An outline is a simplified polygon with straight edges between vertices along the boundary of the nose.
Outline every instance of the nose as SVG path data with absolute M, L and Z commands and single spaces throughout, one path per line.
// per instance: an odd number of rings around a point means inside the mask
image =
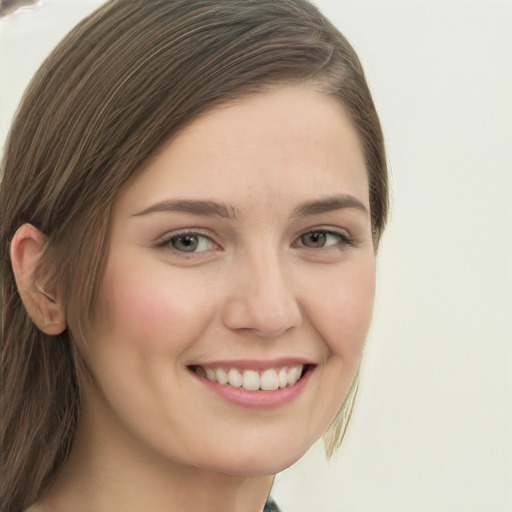
M 298 327 L 302 324 L 302 314 L 292 278 L 277 256 L 259 255 L 251 257 L 239 262 L 230 277 L 229 292 L 226 299 L 222 315 L 224 325 L 229 329 L 251 332 L 262 338 L 276 337 L 291 329 Z

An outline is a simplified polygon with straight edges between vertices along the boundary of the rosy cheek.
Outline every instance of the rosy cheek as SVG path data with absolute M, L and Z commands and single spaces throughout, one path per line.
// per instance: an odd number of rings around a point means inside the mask
M 174 346 L 177 341 L 183 340 L 185 327 L 194 325 L 194 320 L 197 316 L 198 298 L 186 286 L 182 288 L 176 280 L 165 280 L 161 276 L 156 276 L 143 272 L 138 273 L 118 271 L 106 279 L 104 289 L 105 318 L 109 334 L 116 339 L 127 341 L 139 345 L 166 348 L 171 342 Z
M 325 338 L 331 341 L 331 350 L 340 353 L 344 359 L 359 359 L 370 325 L 372 317 L 375 289 L 375 276 L 371 266 L 357 269 L 352 272 L 348 272 L 345 277 L 339 280 L 337 291 L 330 306 L 329 315 L 325 322 L 326 329 L 330 329 Z

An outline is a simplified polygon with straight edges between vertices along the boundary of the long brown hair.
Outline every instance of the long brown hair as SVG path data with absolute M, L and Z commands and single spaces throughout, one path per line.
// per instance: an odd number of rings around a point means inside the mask
M 280 84 L 311 84 L 323 93 L 337 97 L 358 132 L 365 155 L 369 183 L 372 226 L 375 248 L 385 225 L 388 199 L 386 161 L 380 124 L 358 58 L 346 39 L 307 0 L 116 0 L 110 1 L 80 23 L 56 48 L 40 68 L 25 93 L 9 135 L 2 164 L 1 203 L 2 354 L 2 380 L 3 511 L 20 512 L 42 496 L 66 458 L 72 442 L 79 412 L 79 387 L 82 364 L 78 349 L 85 342 L 83 333 L 91 319 L 108 251 L 111 216 L 117 193 L 125 182 L 180 130 L 204 112 L 229 101 Z M 46 284 L 62 290 L 67 310 L 68 329 L 61 336 L 48 336 L 37 329 L 26 312 L 17 290 L 9 258 L 10 240 L 21 224 L 29 222 L 42 231 L 49 240 L 38 272 Z M 340 413 L 332 446 L 342 437 L 357 382 Z

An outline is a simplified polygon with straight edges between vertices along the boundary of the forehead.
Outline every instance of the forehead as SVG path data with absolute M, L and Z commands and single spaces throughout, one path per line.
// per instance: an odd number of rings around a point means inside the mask
M 216 108 L 199 117 L 159 152 L 142 173 L 130 182 L 120 201 L 142 209 L 149 198 L 154 201 L 165 200 L 170 196 L 179 198 L 193 195 L 204 198 L 214 198 L 220 196 L 239 206 L 249 206 L 249 200 L 261 199 L 271 205 L 278 201 L 306 200 L 312 195 L 330 195 L 338 193 L 351 193 L 369 208 L 368 185 L 364 158 L 359 138 L 338 101 L 306 87 L 282 87 L 246 97 L 228 105 Z

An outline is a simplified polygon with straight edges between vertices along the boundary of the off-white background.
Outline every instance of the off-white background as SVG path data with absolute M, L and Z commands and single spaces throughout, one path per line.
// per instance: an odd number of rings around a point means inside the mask
M 279 475 L 273 492 L 284 512 L 512 512 L 512 0 L 316 0 L 354 45 L 364 64 L 385 131 L 392 173 L 393 215 L 380 252 L 379 287 L 374 323 L 367 345 L 359 398 L 347 437 L 337 457 L 327 465 L 319 444 L 293 468 Z M 45 0 L 39 9 L 0 21 L 0 140 L 4 139 L 13 111 L 22 91 L 41 60 L 73 24 L 102 2 L 95 0 Z

